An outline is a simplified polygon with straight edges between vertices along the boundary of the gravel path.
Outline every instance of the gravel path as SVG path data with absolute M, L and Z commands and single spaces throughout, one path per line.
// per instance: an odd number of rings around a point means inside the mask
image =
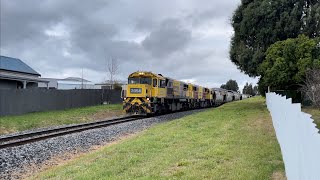
M 137 132 L 147 128 L 154 124 L 179 118 L 198 112 L 205 111 L 203 110 L 194 110 L 190 111 L 181 112 L 154 117 L 144 119 L 102 128 L 85 131 L 68 135 L 53 138 L 20 146 L 3 149 L 0 150 L 0 179 L 21 179 L 26 173 L 31 174 L 40 170 L 44 166 L 56 165 L 56 162 L 52 159 L 68 159 L 72 157 L 72 154 L 76 154 L 80 152 L 87 152 L 94 146 L 99 146 L 104 145 L 118 139 L 123 136 Z

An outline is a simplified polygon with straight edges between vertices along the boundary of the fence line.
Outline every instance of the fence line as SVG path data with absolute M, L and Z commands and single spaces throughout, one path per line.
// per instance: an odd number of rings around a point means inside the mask
M 35 88 L 33 89 L 18 89 L 16 90 L 0 89 L 0 116 L 9 115 L 15 115 L 27 113 L 32 112 L 36 112 L 54 110 L 60 110 L 79 107 L 89 106 L 102 104 L 103 102 L 116 103 L 121 103 L 120 90 L 94 89 L 83 89 L 65 90 L 47 89 Z
M 270 112 L 278 141 L 280 145 L 286 171 L 286 175 L 289 180 L 296 179 L 306 179 L 311 180 L 315 179 L 320 180 L 320 136 L 319 131 L 311 118 L 311 115 L 301 111 L 301 103 L 293 104 L 291 98 L 286 100 L 286 97 L 272 93 L 267 93 L 266 96 L 267 107 Z

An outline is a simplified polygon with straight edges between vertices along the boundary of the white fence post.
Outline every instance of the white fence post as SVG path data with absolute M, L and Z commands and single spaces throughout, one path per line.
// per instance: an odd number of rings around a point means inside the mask
M 266 99 L 267 107 L 272 117 L 273 124 L 281 150 L 288 180 L 301 179 L 320 180 L 320 135 L 316 126 L 311 118 L 311 115 L 301 112 L 301 104 L 293 104 L 291 99 L 287 99 L 274 93 L 266 93 Z

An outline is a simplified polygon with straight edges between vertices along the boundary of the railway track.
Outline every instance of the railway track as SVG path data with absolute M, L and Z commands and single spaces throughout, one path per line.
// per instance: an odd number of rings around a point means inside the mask
M 64 127 L 38 131 L 9 136 L 4 137 L 0 137 L 0 149 L 17 146 L 47 139 L 60 136 L 74 133 L 92 129 L 104 127 L 122 123 L 137 120 L 142 118 L 140 117 L 122 117 L 120 118 L 119 118 L 108 120 L 80 124 L 68 126 Z

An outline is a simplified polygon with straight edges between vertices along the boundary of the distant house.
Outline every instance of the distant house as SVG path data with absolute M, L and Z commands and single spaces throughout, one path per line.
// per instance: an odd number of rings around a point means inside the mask
M 69 77 L 64 79 L 46 78 L 40 78 L 42 79 L 49 82 L 48 87 L 51 89 L 60 89 L 64 90 L 73 89 L 95 89 L 94 83 L 85 79 L 80 78 L 76 77 Z M 42 83 L 39 83 L 39 87 L 46 87 L 46 84 Z
M 43 80 L 39 78 L 41 75 L 21 60 L 16 58 L 8 57 L 4 56 L 0 56 L 0 89 L 19 89 L 36 88 L 38 87 L 38 83 L 44 83 L 46 88 L 49 81 Z
M 115 89 L 115 86 L 118 86 L 120 89 L 122 85 L 126 85 L 126 82 L 124 81 L 112 82 L 108 80 L 106 82 L 100 83 L 95 84 L 95 89 Z

